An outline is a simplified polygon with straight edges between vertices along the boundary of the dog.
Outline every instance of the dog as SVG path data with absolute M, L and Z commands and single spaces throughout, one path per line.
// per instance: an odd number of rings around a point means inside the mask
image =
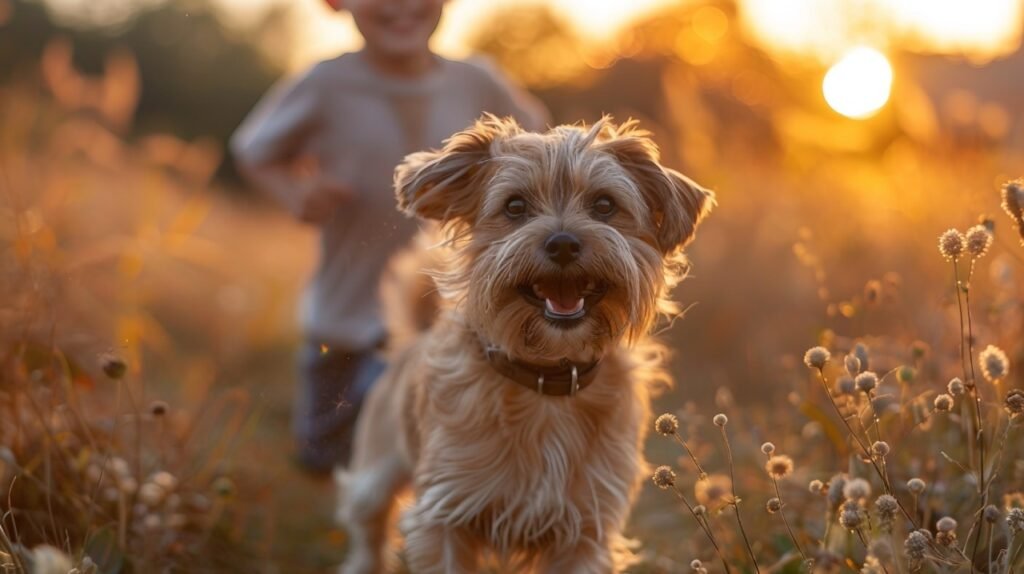
M 369 394 L 358 422 L 352 464 L 337 476 L 340 497 L 338 516 L 349 532 L 349 549 L 342 573 L 375 573 L 388 568 L 385 549 L 395 497 L 409 486 L 414 498 L 398 523 L 404 539 L 406 566 L 414 573 L 475 573 L 492 560 L 514 572 L 587 573 L 620 572 L 632 556 L 622 532 L 647 467 L 641 450 L 649 423 L 650 391 L 668 379 L 662 368 L 664 350 L 647 336 L 659 316 L 677 311 L 667 295 L 687 269 L 682 250 L 714 203 L 714 194 L 659 162 L 658 148 L 634 120 L 617 125 L 607 116 L 591 126 L 558 126 L 543 134 L 525 132 L 512 120 L 486 115 L 470 128 L 451 137 L 441 149 L 410 154 L 396 170 L 395 186 L 399 207 L 408 215 L 439 222 L 445 231 L 447 257 L 434 279 L 446 305 L 434 324 L 400 352 Z

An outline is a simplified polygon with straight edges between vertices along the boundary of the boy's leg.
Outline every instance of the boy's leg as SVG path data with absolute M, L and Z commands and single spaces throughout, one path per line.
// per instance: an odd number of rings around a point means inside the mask
M 385 365 L 374 350 L 352 351 L 322 347 L 319 343 L 306 342 L 300 352 L 300 377 L 298 394 L 295 405 L 293 426 L 297 442 L 299 462 L 309 471 L 329 473 L 336 465 L 347 466 L 351 451 L 356 419 L 366 394 L 376 379 L 382 374 Z

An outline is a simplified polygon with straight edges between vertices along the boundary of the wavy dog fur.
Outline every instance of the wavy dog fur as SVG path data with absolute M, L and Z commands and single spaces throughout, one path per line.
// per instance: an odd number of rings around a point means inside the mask
M 687 269 L 682 250 L 714 202 L 712 193 L 660 163 L 656 146 L 632 120 L 617 126 L 607 117 L 589 127 L 561 126 L 542 134 L 524 132 L 512 121 L 488 115 L 435 150 L 410 155 L 396 170 L 396 191 L 401 208 L 409 215 L 440 221 L 446 232 L 446 260 L 434 273 L 446 307 L 432 327 L 396 354 L 393 364 L 371 392 L 358 423 L 352 467 L 337 474 L 341 494 L 338 515 L 350 532 L 350 550 L 342 572 L 369 573 L 385 570 L 387 529 L 396 494 L 409 485 L 415 498 L 401 519 L 407 564 L 415 573 L 478 572 L 484 560 L 495 560 L 516 572 L 618 573 L 631 557 L 621 533 L 646 466 L 641 448 L 649 421 L 649 396 L 655 385 L 669 382 L 662 368 L 665 350 L 647 337 L 659 314 L 676 311 L 668 295 Z M 535 364 L 556 364 L 565 358 L 580 365 L 600 358 L 597 375 L 590 385 L 574 397 L 545 396 L 504 379 L 487 363 L 482 345 L 498 346 L 513 359 Z M 523 287 L 549 276 L 602 284 L 607 291 L 574 326 L 556 325 L 522 295 Z M 544 252 L 545 241 L 557 232 L 571 232 L 581 243 L 579 258 L 570 265 L 555 265 Z M 510 198 L 525 201 L 526 213 L 515 218 L 505 211 Z M 598 198 L 615 206 L 611 214 L 594 211 Z

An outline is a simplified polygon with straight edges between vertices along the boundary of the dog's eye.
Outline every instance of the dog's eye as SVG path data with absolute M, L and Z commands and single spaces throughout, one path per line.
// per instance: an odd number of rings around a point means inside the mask
M 616 209 L 616 204 L 609 196 L 600 196 L 594 203 L 593 208 L 596 214 L 603 217 L 607 217 L 613 214 Z
M 505 213 L 509 218 L 516 219 L 526 215 L 527 207 L 526 201 L 522 197 L 514 196 L 507 201 L 505 207 Z

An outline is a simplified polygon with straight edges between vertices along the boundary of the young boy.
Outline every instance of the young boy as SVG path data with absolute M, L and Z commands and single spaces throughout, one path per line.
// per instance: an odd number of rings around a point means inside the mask
M 312 472 L 325 472 L 347 463 L 355 420 L 365 393 L 384 367 L 376 353 L 387 337 L 381 317 L 378 285 L 391 255 L 407 245 L 417 225 L 397 212 L 392 186 L 393 170 L 407 153 L 441 145 L 445 138 L 469 125 L 484 112 L 515 117 L 526 129 L 541 129 L 547 117 L 541 106 L 485 68 L 438 57 L 427 46 L 440 18 L 445 0 L 329 0 L 333 8 L 349 10 L 366 45 L 362 50 L 319 63 L 297 78 L 274 87 L 249 115 L 232 139 L 230 147 L 242 173 L 304 221 L 320 226 L 322 256 L 304 298 L 301 320 L 306 339 L 300 357 L 300 391 L 294 414 L 294 429 L 298 442 L 300 463 Z

